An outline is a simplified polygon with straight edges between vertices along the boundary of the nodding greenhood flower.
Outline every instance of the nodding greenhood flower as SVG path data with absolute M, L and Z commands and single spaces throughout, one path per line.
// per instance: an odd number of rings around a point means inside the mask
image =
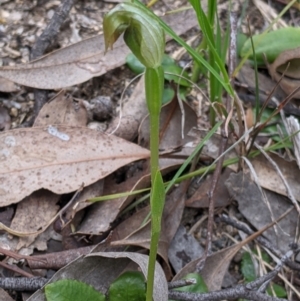
M 156 68 L 161 65 L 165 46 L 165 39 L 164 32 L 159 23 L 148 14 L 147 11 L 135 4 L 130 2 L 125 2 L 118 5 L 113 9 L 104 17 L 103 26 L 106 50 L 113 45 L 123 32 L 124 34 L 124 40 L 127 45 L 135 56 L 139 59 L 142 64 L 149 68 Z

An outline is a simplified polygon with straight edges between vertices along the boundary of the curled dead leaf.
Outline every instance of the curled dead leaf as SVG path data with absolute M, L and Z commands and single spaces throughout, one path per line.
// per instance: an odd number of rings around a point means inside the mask
M 287 50 L 281 53 L 272 64 L 268 65 L 269 72 L 274 81 L 278 82 L 283 75 L 284 75 L 282 79 L 279 84 L 284 91 L 287 95 L 291 94 L 294 90 L 300 86 L 300 48 L 294 48 L 296 49 Z M 294 98 L 300 99 L 300 91 L 294 94 Z

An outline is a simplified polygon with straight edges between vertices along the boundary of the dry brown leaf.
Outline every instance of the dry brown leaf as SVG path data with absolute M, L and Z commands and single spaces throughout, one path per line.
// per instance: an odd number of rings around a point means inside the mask
M 250 242 L 263 233 L 278 222 L 284 217 L 286 216 L 287 212 L 281 216 L 277 220 L 270 223 L 248 237 L 244 240 L 237 244 L 217 252 L 207 257 L 205 261 L 204 266 L 201 270 L 200 274 L 201 274 L 210 291 L 214 291 L 220 289 L 223 282 L 224 276 L 232 259 L 239 250 L 244 246 Z M 189 273 L 194 272 L 198 270 L 198 265 L 202 262 L 202 258 L 200 258 L 191 262 L 187 265 L 178 273 L 176 275 L 173 280 L 174 281 L 181 279 Z
M 20 88 L 13 82 L 9 80 L 2 77 L 0 77 L 0 91 L 3 92 L 9 93 L 14 92 L 16 92 L 20 90 Z
M 0 301 L 13 301 L 13 300 L 10 296 L 4 289 L 0 288 Z
M 209 206 L 209 198 L 207 194 L 211 186 L 211 181 L 212 181 L 211 177 L 206 177 L 208 178 L 204 179 L 197 189 L 189 199 L 187 199 L 186 204 L 187 207 L 198 208 L 208 208 Z M 232 171 L 228 168 L 226 168 L 222 174 L 221 174 L 219 182 L 218 180 L 218 185 L 215 192 L 215 207 L 223 207 L 228 206 L 231 202 L 231 200 L 225 185 L 226 178 L 227 179 Z
M 109 230 L 111 224 L 116 218 L 119 214 L 121 210 L 129 204 L 137 195 L 132 196 L 122 197 L 102 202 L 98 202 L 92 205 L 92 209 L 88 211 L 86 217 L 80 226 L 76 233 L 80 234 L 95 235 L 99 235 Z M 144 188 L 149 186 L 150 182 L 150 176 L 148 172 L 140 172 L 135 176 L 125 181 L 120 184 L 116 184 L 114 180 L 109 177 L 104 180 L 105 182 L 103 195 L 107 195 L 120 193 L 132 191 Z
M 251 89 L 251 91 L 255 91 L 256 84 L 256 80 L 255 73 L 254 69 L 246 63 L 242 67 L 237 76 L 237 79 L 242 83 L 247 85 L 247 88 Z M 258 80 L 259 83 L 264 83 L 259 85 L 259 89 L 260 93 L 263 93 L 263 95 L 269 95 L 275 87 L 276 85 L 272 79 L 267 75 L 261 72 L 257 72 Z M 274 91 L 274 96 L 278 99 L 282 99 L 286 96 L 283 90 L 279 87 Z
M 184 102 L 183 103 L 185 117 L 184 124 L 184 138 L 182 138 L 182 113 L 177 99 L 175 97 L 171 102 L 162 107 L 160 118 L 160 147 L 159 145 L 161 151 L 169 151 L 175 149 L 184 145 L 195 139 L 187 135 L 192 128 L 197 126 L 197 116 L 193 109 L 189 105 Z M 149 115 L 143 121 L 139 129 L 139 144 L 149 149 L 150 142 L 149 140 L 150 136 Z
M 286 196 L 289 195 L 286 188 L 277 172 L 271 164 L 263 155 L 260 155 L 251 160 L 253 166 L 259 179 L 259 182 L 262 187 Z M 275 154 L 270 154 L 271 159 L 276 163 L 290 187 L 293 194 L 296 199 L 300 202 L 300 187 L 298 181 L 300 175 L 300 171 L 294 161 L 289 162 Z M 202 155 L 206 155 L 215 159 L 219 156 L 218 154 L 220 139 L 220 135 L 214 134 L 206 143 L 202 151 Z M 232 150 L 225 155 L 225 159 L 236 158 L 237 156 L 236 152 Z M 237 164 L 227 166 L 234 171 L 237 171 L 238 167 Z M 204 137 L 205 132 L 196 130 L 199 136 Z
M 28 64 L 11 67 L 4 67 L 0 68 L 0 76 L 19 84 L 41 89 L 59 89 L 75 85 L 86 81 L 93 77 L 102 75 L 108 71 L 124 64 L 126 56 L 130 51 L 121 38 L 116 42 L 112 51 L 108 51 L 104 56 L 105 51 L 103 35 L 99 35 L 58 50 Z M 187 10 L 176 14 L 170 14 L 163 19 L 172 27 L 175 32 L 179 35 L 185 32 L 198 24 L 193 10 Z
M 88 119 L 88 115 L 86 107 L 83 104 L 83 100 L 74 100 L 71 95 L 62 90 L 44 105 L 40 111 L 37 117 L 33 126 L 35 127 L 59 124 L 67 126 L 86 126 Z M 103 191 L 103 182 L 100 180 L 84 188 L 77 198 L 75 209 L 72 207 L 67 210 L 65 219 L 66 223 L 71 222 L 77 212 L 92 204 L 89 203 L 84 202 L 90 198 L 101 195 Z
M 272 165 L 263 155 L 260 155 L 251 160 L 251 162 L 259 179 L 259 182 L 262 187 L 283 195 L 288 196 L 287 190 L 285 186 L 277 172 Z M 295 161 L 287 161 L 275 154 L 270 153 L 269 155 L 273 161 L 277 164 L 290 188 L 295 198 L 300 202 L 300 187 L 299 185 L 300 171 Z
M 180 225 L 175 235 L 172 240 L 168 251 L 168 255 L 170 263 L 174 269 L 175 273 L 179 272 L 180 270 L 190 262 L 199 258 L 204 254 L 204 250 L 197 239 L 195 238 L 193 234 L 188 233 L 186 229 L 183 225 Z
M 171 271 L 168 260 L 168 248 L 180 224 L 184 208 L 185 198 L 185 183 L 182 183 L 178 188 L 173 190 L 171 194 L 167 196 L 163 214 L 161 235 L 158 248 L 158 254 L 164 259 L 167 269 L 167 274 L 171 276 Z M 111 244 L 119 246 L 122 245 L 130 245 L 139 246 L 150 250 L 151 225 L 149 221 L 143 226 L 142 226 L 150 211 L 149 207 L 145 207 L 120 224 L 114 231 Z
M 109 230 L 111 224 L 119 214 L 121 210 L 127 206 L 138 195 L 129 195 L 129 196 L 117 198 L 112 200 L 98 202 L 92 205 L 92 210 L 88 210 L 86 217 L 77 230 L 76 233 L 90 235 L 99 235 Z M 115 180 L 109 177 L 105 179 L 103 195 L 110 195 L 119 193 L 130 192 L 141 189 L 146 188 L 150 186 L 150 172 L 146 169 L 139 172 L 132 177 L 119 184 L 115 183 Z M 169 160 L 165 158 L 160 159 L 160 167 L 163 174 L 165 174 L 173 170 L 183 163 L 184 159 L 181 157 L 177 159 L 171 159 Z M 83 208 L 85 203 L 78 202 L 80 203 L 79 207 L 76 211 Z M 97 194 L 95 196 L 99 196 L 102 194 Z M 192 148 L 189 154 L 194 149 Z M 127 234 L 129 235 L 133 230 Z M 83 193 L 78 197 L 80 198 Z M 147 165 L 148 163 L 143 164 Z
M 36 128 L 18 129 L 1 133 L 0 138 L 0 206 L 6 206 L 12 203 L 16 203 L 34 191 L 38 189 L 44 188 L 58 194 L 67 193 L 77 190 L 83 182 L 86 186 L 106 176 L 114 171 L 118 168 L 133 161 L 149 157 L 149 151 L 113 135 L 109 136 L 105 134 L 85 128 L 80 128 L 61 126 L 55 127 L 49 126 Z
M 294 90 L 300 86 L 300 48 L 297 48 L 289 50 L 283 51 L 276 59 L 273 63 L 268 66 L 269 72 L 274 81 L 279 82 L 279 83 L 280 87 L 284 90 L 287 95 L 291 94 Z M 294 98 L 300 98 L 300 90 L 294 96 Z M 283 73 L 284 75 L 281 81 L 279 81 Z
M 200 273 L 209 289 L 209 291 L 214 291 L 220 289 L 222 285 L 225 274 L 232 259 L 242 246 L 242 243 L 239 243 L 230 247 L 217 252 L 207 257 L 205 264 L 203 268 Z M 172 281 L 180 280 L 189 273 L 195 272 L 197 269 L 197 265 L 201 262 L 202 258 L 200 258 L 189 263 L 181 270 L 176 274 Z
M 92 37 L 51 53 L 41 58 L 30 63 L 13 67 L 4 67 L 0 69 L 0 76 L 19 84 L 35 88 L 44 89 L 60 89 L 79 84 L 88 80 L 93 77 L 102 75 L 108 71 L 122 65 L 126 56 L 130 51 L 121 40 L 116 43 L 113 51 L 110 51 L 104 56 L 104 39 L 102 34 L 97 36 Z
M 266 204 L 261 192 L 257 186 L 249 177 L 249 176 L 241 172 L 237 174 L 232 173 L 225 184 L 230 194 L 238 203 L 240 211 L 243 215 L 256 229 L 260 229 L 272 221 L 280 216 L 293 206 L 286 197 L 267 190 L 263 190 L 267 200 L 269 202 L 269 206 Z M 263 235 L 285 254 L 289 249 L 289 245 L 293 240 L 296 233 L 298 216 L 297 211 L 293 210 L 287 217 L 278 222 L 276 226 L 265 231 Z
M 59 208 L 56 204 L 59 200 L 59 196 L 48 191 L 39 190 L 23 200 L 23 201 L 19 203 L 13 220 L 10 226 L 10 228 L 16 231 L 23 232 L 35 232 L 47 225 L 57 212 Z M 35 235 L 28 237 L 23 237 L 19 238 L 19 242 L 17 248 L 15 249 L 19 250 L 24 247 L 28 247 L 35 239 L 37 235 Z
M 87 111 L 84 105 L 82 100 L 74 100 L 72 96 L 64 91 L 61 91 L 54 97 L 45 104 L 40 111 L 35 121 L 33 126 L 37 127 L 42 126 L 58 124 L 62 124 L 70 126 L 86 126 L 88 120 Z
M 113 232 L 111 246 L 127 246 L 129 245 L 134 246 L 138 246 L 150 250 L 151 225 L 149 220 L 144 226 L 143 224 L 145 220 L 149 215 L 150 207 L 145 207 L 120 224 Z M 171 269 L 168 262 L 168 252 L 169 242 L 166 237 L 163 230 L 162 231 L 159 242 L 158 249 L 158 253 L 163 259 L 168 269 L 168 274 L 170 274 Z M 164 218 L 162 228 L 164 229 Z
M 130 97 L 126 102 L 122 108 L 122 116 L 118 116 L 113 119 L 108 128 L 106 132 L 109 133 L 113 132 L 115 136 L 121 137 L 129 141 L 133 141 L 137 137 L 138 133 L 138 129 L 140 125 L 143 118 L 148 114 L 148 110 L 146 104 L 145 94 L 144 77 L 142 77 L 139 81 Z

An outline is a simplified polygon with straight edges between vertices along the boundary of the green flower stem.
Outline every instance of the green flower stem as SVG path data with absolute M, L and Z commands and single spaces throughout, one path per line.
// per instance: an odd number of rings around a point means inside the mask
M 150 146 L 151 156 L 150 160 L 151 170 L 151 181 L 152 185 L 150 198 L 151 212 L 151 232 L 150 253 L 149 257 L 147 281 L 146 301 L 152 301 L 153 290 L 154 284 L 155 266 L 160 235 L 161 229 L 161 222 L 165 199 L 165 190 L 163 180 L 159 168 L 159 123 L 163 92 L 164 80 L 163 68 L 160 66 L 156 68 L 146 68 L 145 73 L 145 88 L 146 100 L 149 112 L 150 124 Z
M 150 160 L 151 168 L 151 192 L 150 196 L 151 214 L 151 234 L 150 253 L 148 267 L 146 301 L 152 301 L 156 260 L 157 253 L 161 229 L 161 222 L 165 199 L 165 190 L 163 180 L 159 168 L 159 123 L 163 92 L 164 88 L 164 74 L 162 66 L 162 59 L 164 54 L 165 42 L 165 38 L 164 31 L 159 23 L 153 16 L 144 6 L 135 4 L 131 2 L 125 2 L 118 5 L 107 14 L 104 18 L 103 26 L 106 49 L 113 46 L 114 42 L 124 33 L 123 37 L 126 44 L 145 67 L 145 91 L 150 121 L 150 146 L 151 156 Z
M 162 66 L 155 68 L 145 68 L 145 89 L 146 101 L 148 108 L 150 120 L 150 140 L 151 162 L 151 175 L 154 175 L 159 167 L 158 163 L 159 157 L 159 121 L 162 102 L 163 91 L 164 87 L 164 72 Z M 152 177 L 152 182 L 154 179 Z

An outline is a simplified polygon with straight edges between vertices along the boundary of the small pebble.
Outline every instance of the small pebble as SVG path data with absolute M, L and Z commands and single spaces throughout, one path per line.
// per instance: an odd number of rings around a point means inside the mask
M 102 132 L 105 132 L 107 128 L 107 124 L 103 122 L 101 122 L 103 123 L 99 122 L 93 121 L 95 122 L 90 122 L 87 126 L 88 128 Z
M 14 106 L 12 109 L 11 107 L 10 114 L 12 117 L 17 117 L 18 115 L 18 111 Z
M 98 96 L 90 101 L 91 107 L 92 107 L 93 119 L 96 121 L 103 121 L 109 119 L 112 115 L 113 110 L 111 98 L 106 96 Z

